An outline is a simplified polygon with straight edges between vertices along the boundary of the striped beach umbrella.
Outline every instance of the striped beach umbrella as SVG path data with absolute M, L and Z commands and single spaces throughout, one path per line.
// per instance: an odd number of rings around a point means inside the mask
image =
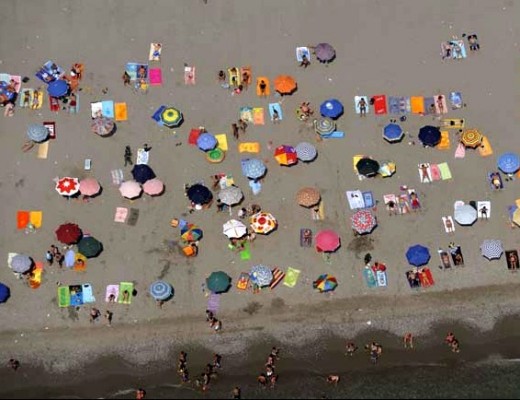
M 252 228 L 254 232 L 262 234 L 267 234 L 274 230 L 277 226 L 277 221 L 274 216 L 270 213 L 264 212 L 260 212 L 253 215 L 250 219 L 251 228 Z
M 273 276 L 272 272 L 270 268 L 264 265 L 256 265 L 251 268 L 250 275 L 251 279 L 254 283 L 260 287 L 266 286 L 270 284 L 273 280 Z
M 369 233 L 377 226 L 377 221 L 375 215 L 369 210 L 359 210 L 351 216 L 351 225 L 353 230 L 360 234 L 364 234 Z
M 315 159 L 317 155 L 317 151 L 315 146 L 310 143 L 306 142 L 300 142 L 302 143 L 297 144 L 295 148 L 298 159 L 304 162 L 309 162 L 314 160 Z
M 321 118 L 315 122 L 315 132 L 322 136 L 325 136 L 331 133 L 336 129 L 336 125 L 335 122 L 328 118 Z
M 161 301 L 163 301 L 171 297 L 173 293 L 173 288 L 169 283 L 162 281 L 156 281 L 150 285 L 149 291 L 151 296 L 156 300 Z
M 183 116 L 181 112 L 177 109 L 173 107 L 167 107 L 161 112 L 160 119 L 160 120 L 164 126 L 171 128 L 177 127 L 181 124 L 183 120 Z
M 460 138 L 460 141 L 465 147 L 474 148 L 478 147 L 482 142 L 483 138 L 483 135 L 476 129 L 468 129 L 463 132 Z
M 488 260 L 499 259 L 504 251 L 502 243 L 500 240 L 493 240 L 487 239 L 482 242 L 480 248 L 482 256 L 488 259 Z

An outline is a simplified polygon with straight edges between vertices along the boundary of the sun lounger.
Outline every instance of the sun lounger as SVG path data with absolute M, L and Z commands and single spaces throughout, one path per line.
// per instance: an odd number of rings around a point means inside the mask
M 300 270 L 289 267 L 287 270 L 285 277 L 283 280 L 283 284 L 288 287 L 293 288 L 294 288 L 298 281 L 299 276 L 301 272 Z
M 238 145 L 238 149 L 239 153 L 247 152 L 252 153 L 259 153 L 260 151 L 260 146 L 259 142 L 245 142 L 243 143 L 239 143 Z
M 254 125 L 263 125 L 265 124 L 265 120 L 264 109 L 263 107 L 256 107 L 258 108 L 253 108 L 253 121 Z
M 448 131 L 441 131 L 441 139 L 439 143 L 436 147 L 437 149 L 442 150 L 449 150 L 451 146 L 450 140 L 449 133 Z
M 365 282 L 369 288 L 374 288 L 378 286 L 378 284 L 375 273 L 374 272 L 370 267 L 365 267 L 363 270 L 363 274 Z
M 410 99 L 411 108 L 411 112 L 414 114 L 424 114 L 425 110 L 424 103 L 424 97 L 420 96 L 412 96 Z
M 110 302 L 110 296 L 113 295 L 114 297 L 114 301 L 117 302 L 119 298 L 119 285 L 110 284 L 112 285 L 107 285 L 105 295 L 105 302 Z
M 30 211 L 29 216 L 30 222 L 34 227 L 38 229 L 41 228 L 42 224 L 43 212 L 41 211 Z
M 139 215 L 139 209 L 134 208 L 130 208 L 129 213 L 129 215 L 127 221 L 127 225 L 131 226 L 135 226 L 137 223 Z
M 47 159 L 48 155 L 49 145 L 49 141 L 45 141 L 47 142 L 41 143 L 38 145 L 37 156 L 38 159 Z
M 107 118 L 113 119 L 115 117 L 114 110 L 114 101 L 110 100 L 106 100 L 101 102 L 102 106 L 102 115 Z
M 149 71 L 149 81 L 150 85 L 155 86 L 163 85 L 162 84 L 162 72 L 161 68 L 151 68 Z
M 273 278 L 269 286 L 270 290 L 272 290 L 284 279 L 285 275 L 285 273 L 277 267 L 272 270 Z
M 119 292 L 118 303 L 123 304 L 131 304 L 133 295 L 134 288 L 134 284 L 131 282 L 121 282 L 119 286 Z M 126 299 L 124 299 L 126 293 L 128 294 Z
M 300 246 L 303 247 L 308 248 L 312 246 L 313 237 L 313 233 L 311 229 L 305 228 L 301 228 L 300 231 Z
M 125 223 L 128 216 L 128 208 L 122 207 L 117 207 L 116 210 L 114 218 L 114 222 Z
M 374 111 L 375 115 L 383 115 L 387 114 L 387 112 L 386 95 L 376 95 L 371 98 L 374 100 L 373 108 L 374 106 Z
M 143 148 L 138 148 L 137 153 L 136 161 L 136 165 L 140 165 L 143 164 L 147 165 L 149 161 L 149 151 L 145 151 L 145 149 Z
M 115 109 L 115 121 L 127 121 L 128 117 L 127 112 L 127 105 L 124 101 L 120 103 L 115 103 L 114 107 Z
M 271 121 L 274 121 L 274 111 L 275 109 L 278 113 L 278 118 L 280 121 L 283 120 L 283 114 L 282 109 L 280 103 L 270 103 L 269 106 L 269 112 Z
M 239 277 L 236 283 L 236 288 L 239 290 L 243 290 L 241 291 L 247 290 L 250 282 L 250 276 L 248 273 L 244 272 L 242 272 L 239 276 Z
M 449 166 L 447 162 L 444 162 L 437 165 L 440 171 L 442 180 L 447 180 L 452 179 L 452 175 Z
M 487 137 L 485 136 L 484 135 L 481 144 L 478 149 L 479 151 L 480 156 L 485 157 L 487 157 L 493 155 L 493 150 L 489 141 Z
M 30 211 L 19 210 L 18 209 L 16 218 L 17 220 L 17 229 L 25 229 L 30 221 Z
M 270 83 L 268 78 L 266 77 L 259 77 L 257 78 L 256 91 L 257 95 L 261 97 L 264 96 L 269 96 L 270 94 Z M 264 81 L 266 85 L 266 87 L 264 93 L 262 93 L 262 91 L 260 87 L 260 85 L 262 81 Z
M 465 119 L 461 118 L 456 118 L 452 119 L 442 119 L 440 128 L 449 129 L 463 129 L 465 126 Z
M 228 147 L 227 136 L 224 132 L 223 134 L 216 134 L 215 137 L 217 140 L 218 143 L 216 147 L 224 151 L 228 151 Z
M 311 56 L 310 49 L 307 47 L 301 46 L 303 47 L 296 47 L 296 58 L 298 62 L 302 62 L 303 60 L 303 56 L 305 55 L 308 61 L 309 60 L 310 61 L 311 60 Z
M 499 171 L 495 171 L 491 172 L 488 172 L 487 177 L 490 186 L 492 190 L 500 190 L 504 188 L 502 179 L 501 175 Z M 495 180 L 499 184 L 495 185 L 494 181 Z
M 74 306 L 74 307 L 83 305 L 84 301 L 83 302 L 82 286 L 80 285 L 70 285 L 69 287 L 70 299 L 70 306 Z
M 185 66 L 184 69 L 184 81 L 185 85 L 195 85 L 196 83 L 196 67 L 194 66 Z
M 369 114 L 370 110 L 370 106 L 368 97 L 366 96 L 355 96 L 354 99 L 354 105 L 356 113 L 356 114 L 360 114 L 361 111 L 360 110 L 359 103 L 361 99 L 364 99 L 366 104 L 366 114 Z
M 70 291 L 68 286 L 60 286 L 57 288 L 58 296 L 57 294 L 59 308 L 60 307 L 61 308 L 67 307 L 71 305 L 70 298 Z

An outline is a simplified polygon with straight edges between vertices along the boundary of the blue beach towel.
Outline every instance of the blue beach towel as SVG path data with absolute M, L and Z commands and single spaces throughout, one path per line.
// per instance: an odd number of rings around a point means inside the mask
M 369 288 L 373 288 L 378 286 L 378 283 L 375 275 L 371 268 L 367 267 L 365 267 L 363 271 L 363 275 L 366 283 Z
M 362 194 L 365 208 L 370 208 L 374 207 L 375 203 L 374 202 L 373 193 L 370 191 L 369 191 L 362 192 Z
M 277 110 L 279 117 L 279 121 L 283 120 L 283 114 L 281 106 L 279 103 L 270 103 L 269 106 L 269 112 L 271 121 L 273 121 L 273 114 L 275 109 Z
M 79 306 L 83 304 L 82 286 L 80 285 L 71 285 L 70 287 L 69 285 L 70 295 L 70 305 L 73 306 Z
M 93 294 L 93 290 L 92 286 L 88 283 L 84 284 L 82 284 L 82 288 L 83 302 L 86 303 L 91 303 L 95 302 L 95 298 Z
M 387 285 L 387 276 L 386 271 L 377 271 L 376 273 L 377 281 L 377 285 L 380 287 L 386 287 Z
M 102 101 L 102 113 L 104 117 L 109 118 L 113 118 L 115 117 L 114 110 L 114 101 L 110 100 L 106 100 L 108 101 Z
M 325 139 L 334 138 L 344 138 L 344 132 L 340 131 L 335 131 L 331 133 L 326 135 L 321 135 L 321 137 Z

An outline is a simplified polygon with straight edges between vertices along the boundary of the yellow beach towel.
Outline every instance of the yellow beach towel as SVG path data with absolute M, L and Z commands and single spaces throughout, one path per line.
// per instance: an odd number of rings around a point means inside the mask
M 253 121 L 254 125 L 264 125 L 265 123 L 264 108 L 262 107 L 256 107 L 258 108 L 253 108 Z
M 254 153 L 259 153 L 260 151 L 260 144 L 257 142 L 245 142 L 243 143 L 239 143 L 238 146 L 238 151 L 241 153 L 245 152 Z
M 47 140 L 46 142 L 39 144 L 37 154 L 37 158 L 40 159 L 47 159 L 48 155 L 49 143 Z
M 485 157 L 493 155 L 493 150 L 487 137 L 485 136 L 483 136 L 482 142 L 480 147 L 478 148 L 480 156 Z
M 450 143 L 449 132 L 447 131 L 441 131 L 441 140 L 437 146 L 437 149 L 442 150 L 449 150 L 451 146 Z
M 296 284 L 298 280 L 299 276 L 301 272 L 300 270 L 289 267 L 287 270 L 287 272 L 283 281 L 283 284 L 288 287 L 293 288 Z
M 225 133 L 221 134 L 216 134 L 215 137 L 218 143 L 217 147 L 222 150 L 224 151 L 228 151 L 228 146 L 227 137 Z
M 460 118 L 456 119 L 443 119 L 441 122 L 441 128 L 450 129 L 463 129 L 465 126 L 465 120 Z
M 356 155 L 354 156 L 353 157 L 353 168 L 356 173 L 357 173 L 357 169 L 356 166 L 359 161 L 360 160 L 366 156 L 362 155 Z
M 29 220 L 32 225 L 36 228 L 41 228 L 43 215 L 42 211 L 30 211 L 29 216 Z

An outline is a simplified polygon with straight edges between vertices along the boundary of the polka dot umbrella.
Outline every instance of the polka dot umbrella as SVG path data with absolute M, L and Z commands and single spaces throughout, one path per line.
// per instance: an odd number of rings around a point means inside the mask
M 252 228 L 254 232 L 262 234 L 267 234 L 274 230 L 277 226 L 277 221 L 274 216 L 270 213 L 264 212 L 260 212 L 250 217 L 251 228 Z

